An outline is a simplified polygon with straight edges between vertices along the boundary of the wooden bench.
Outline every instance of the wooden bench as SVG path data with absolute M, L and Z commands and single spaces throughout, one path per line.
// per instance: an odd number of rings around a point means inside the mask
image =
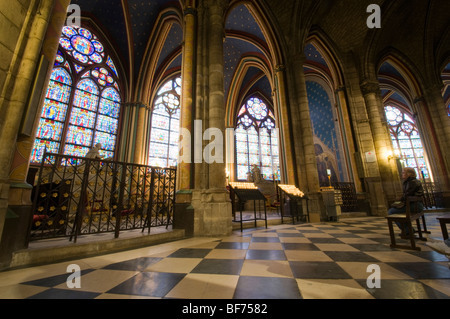
M 390 247 L 395 248 L 399 248 L 416 250 L 420 251 L 422 249 L 416 246 L 414 232 L 412 224 L 415 220 L 417 227 L 417 231 L 419 235 L 420 240 L 426 241 L 422 234 L 424 232 L 428 233 L 425 221 L 424 212 L 419 210 L 417 202 L 423 201 L 421 197 L 408 197 L 406 204 L 406 209 L 405 214 L 395 214 L 386 216 L 388 223 L 389 231 L 390 235 L 391 243 Z M 393 224 L 394 222 L 398 222 L 406 226 L 409 231 L 408 239 L 410 240 L 410 246 L 406 245 L 398 244 L 396 242 Z M 416 203 L 414 211 L 411 211 L 411 203 Z M 421 218 L 424 226 L 424 231 L 421 230 L 420 220 Z
M 438 222 L 439 221 L 442 232 L 443 238 L 443 240 L 445 240 L 449 238 L 449 236 L 446 224 L 449 224 L 450 222 L 450 214 L 448 214 L 441 216 L 437 217 Z

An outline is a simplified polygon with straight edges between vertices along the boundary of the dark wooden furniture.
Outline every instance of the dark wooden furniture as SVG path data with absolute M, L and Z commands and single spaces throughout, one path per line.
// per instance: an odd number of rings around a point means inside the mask
M 423 232 L 427 232 L 425 220 L 424 216 L 424 212 L 419 210 L 418 202 L 422 201 L 422 197 L 408 197 L 406 204 L 406 210 L 404 214 L 395 214 L 386 216 L 388 223 L 389 230 L 392 248 L 399 248 L 416 250 L 420 251 L 422 249 L 416 246 L 415 237 L 413 228 L 412 224 L 415 220 L 417 227 L 417 231 L 419 235 L 418 239 L 426 241 L 422 234 Z M 407 237 L 410 241 L 410 245 L 397 244 L 395 237 L 393 223 L 396 222 L 400 223 L 406 226 L 409 231 L 409 236 Z M 421 218 L 424 225 L 424 231 L 421 230 L 420 220 Z
M 445 240 L 449 238 L 449 236 L 446 224 L 449 224 L 450 222 L 450 214 L 448 214 L 438 217 L 437 218 L 438 222 L 439 221 L 442 232 L 443 238 L 443 240 Z

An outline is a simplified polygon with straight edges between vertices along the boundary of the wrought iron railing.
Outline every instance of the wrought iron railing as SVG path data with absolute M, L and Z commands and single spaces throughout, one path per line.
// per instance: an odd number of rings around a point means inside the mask
M 87 234 L 95 234 L 107 232 L 114 232 L 116 239 L 121 231 L 136 229 L 148 230 L 152 227 L 169 226 L 172 222 L 175 201 L 176 169 L 172 168 L 159 168 L 142 165 L 46 153 L 43 158 L 33 190 L 33 218 L 29 235 L 29 241 L 47 238 L 68 237 L 76 242 L 77 236 Z
M 425 208 L 442 208 L 444 207 L 443 200 L 443 195 L 436 183 L 432 182 L 422 182 L 424 191 L 424 204 Z

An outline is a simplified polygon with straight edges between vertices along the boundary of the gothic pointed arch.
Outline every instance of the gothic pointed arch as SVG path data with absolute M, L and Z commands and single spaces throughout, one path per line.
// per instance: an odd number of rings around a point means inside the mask
M 84 26 L 65 26 L 62 30 L 58 49 L 46 94 L 30 161 L 35 164 L 40 162 L 45 151 L 53 153 L 76 156 L 85 156 L 91 147 L 101 143 L 100 155 L 107 158 L 114 158 L 117 152 L 122 96 L 119 76 L 120 72 L 114 61 L 106 42 L 97 36 L 97 32 L 92 27 Z
M 405 65 L 395 56 L 387 56 L 380 64 L 378 71 L 378 77 L 384 109 L 384 113 L 389 131 L 394 152 L 399 158 L 402 166 L 413 167 L 416 171 L 418 176 L 427 180 L 433 180 L 431 165 L 426 146 L 430 138 L 423 129 L 429 115 L 428 109 L 425 104 L 416 105 L 418 101 L 417 97 L 421 95 L 420 87 L 413 75 Z
M 320 186 L 328 186 L 330 182 L 334 183 L 345 182 L 355 182 L 355 164 L 351 155 L 354 151 L 351 135 L 350 123 L 348 122 L 347 109 L 343 106 L 347 104 L 337 92 L 343 88 L 344 84 L 341 71 L 337 60 L 331 50 L 321 38 L 320 34 L 316 32 L 308 38 L 305 47 L 305 59 L 304 68 L 312 128 L 315 147 L 315 152 Z

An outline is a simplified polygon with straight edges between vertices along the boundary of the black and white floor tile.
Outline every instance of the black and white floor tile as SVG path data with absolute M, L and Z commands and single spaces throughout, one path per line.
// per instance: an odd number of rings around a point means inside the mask
M 399 299 L 450 299 L 450 270 L 448 257 L 430 249 L 425 242 L 417 242 L 422 251 L 415 251 L 391 248 L 386 219 L 379 217 L 363 217 L 323 223 L 284 224 L 233 232 L 231 236 L 223 238 L 190 238 L 134 250 L 60 263 L 0 272 L 0 299 L 135 299 L 139 298 L 166 299 L 172 298 L 187 299 Z M 433 214 L 428 214 L 427 219 L 430 240 L 439 240 L 440 230 Z M 71 273 L 67 270 L 70 264 L 76 264 L 81 271 L 78 289 L 67 284 Z M 374 273 L 370 265 L 376 265 L 380 277 L 371 277 Z M 374 287 L 375 279 L 379 279 L 379 286 Z

